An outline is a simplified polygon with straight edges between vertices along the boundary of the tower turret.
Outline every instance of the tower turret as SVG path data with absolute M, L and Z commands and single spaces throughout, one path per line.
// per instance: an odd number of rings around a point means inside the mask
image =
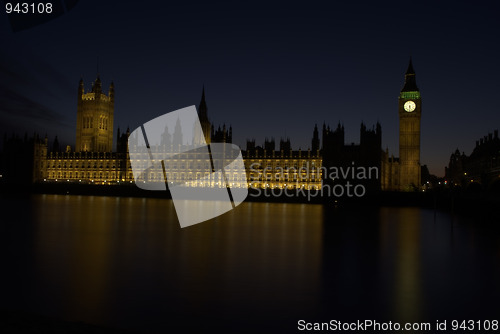
M 83 78 L 81 78 L 79 82 L 79 84 L 77 96 L 79 101 L 81 100 L 84 93 L 84 85 Z
M 93 88 L 93 92 L 97 94 L 95 95 L 100 95 L 101 92 L 102 94 L 102 83 L 99 75 L 97 75 L 97 77 L 94 83 Z
M 76 152 L 86 151 L 101 152 L 111 152 L 113 143 L 114 98 L 114 86 L 112 82 L 109 91 L 109 97 L 102 92 L 102 83 L 99 74 L 92 86 L 91 92 L 87 93 L 84 92 L 84 83 L 82 79 L 80 80 L 78 90 L 77 118 L 76 139 Z

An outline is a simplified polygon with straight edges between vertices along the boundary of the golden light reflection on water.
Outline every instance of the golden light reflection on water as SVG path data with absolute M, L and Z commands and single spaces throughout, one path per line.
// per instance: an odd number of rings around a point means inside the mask
M 400 321 L 408 322 L 421 320 L 421 313 L 423 306 L 420 248 L 421 220 L 421 209 L 417 208 L 382 208 L 380 213 L 381 217 L 380 222 L 381 226 L 380 231 L 381 245 L 381 249 L 383 253 L 383 259 L 390 259 L 394 261 L 392 265 L 387 267 L 393 270 L 387 274 L 394 283 L 388 296 L 392 296 L 393 300 L 392 304 L 394 317 Z
M 292 324 L 300 317 L 325 322 L 338 315 L 340 321 L 363 317 L 397 322 L 434 321 L 446 316 L 468 318 L 498 314 L 499 238 L 498 225 L 476 225 L 478 218 L 472 220 L 458 219 L 450 224 L 450 215 L 417 208 L 345 208 L 326 209 L 319 205 L 246 203 L 213 220 L 181 230 L 171 201 L 155 199 L 41 195 L 3 207 L 27 208 L 26 215 L 9 215 L 10 228 L 5 230 L 9 252 L 12 290 L 4 300 L 4 304 L 25 305 L 27 309 L 65 319 L 142 329 L 145 322 L 156 322 L 151 329 L 168 328 L 168 321 L 183 324 L 186 318 L 194 317 L 221 323 L 230 318 L 242 324 L 253 314 L 263 323 Z
M 296 298 L 298 300 L 308 294 L 313 295 L 318 293 L 321 270 L 322 242 L 322 226 L 321 207 L 298 204 L 244 203 L 232 211 L 217 218 L 213 222 L 199 224 L 181 231 L 183 241 L 177 264 L 191 279 L 180 283 L 180 288 L 191 301 L 208 307 L 214 298 L 223 298 L 228 304 L 244 298 L 249 304 L 258 302 L 265 299 L 269 303 L 281 304 L 284 299 Z M 296 296 L 292 296 L 288 289 L 291 285 L 300 287 Z M 211 285 L 210 289 L 206 289 L 207 280 Z
M 77 320 L 86 319 L 96 323 L 103 322 L 115 303 L 122 298 L 124 293 L 130 293 L 132 299 L 139 303 L 145 298 L 161 298 L 168 296 L 179 303 L 178 308 L 193 312 L 211 307 L 217 299 L 228 305 L 244 298 L 249 304 L 267 302 L 283 308 L 283 300 L 288 300 L 292 305 L 319 295 L 322 251 L 322 208 L 317 205 L 254 203 L 244 203 L 233 210 L 210 221 L 182 229 L 179 226 L 171 201 L 158 199 L 122 198 L 85 196 L 40 195 L 35 201 L 37 265 L 40 279 L 53 287 L 51 297 L 59 302 L 67 317 Z M 168 300 L 160 300 L 165 305 Z

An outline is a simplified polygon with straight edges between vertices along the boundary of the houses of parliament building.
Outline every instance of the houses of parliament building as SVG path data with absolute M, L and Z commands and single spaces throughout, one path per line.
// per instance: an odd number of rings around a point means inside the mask
M 293 150 L 289 138 L 280 139 L 279 143 L 275 142 L 274 138 L 266 139 L 263 145 L 256 145 L 255 140 L 248 140 L 246 147 L 242 152 L 246 170 L 248 186 L 256 188 L 302 188 L 307 190 L 318 189 L 324 184 L 330 182 L 344 182 L 349 180 L 328 180 L 328 169 L 353 166 L 377 168 L 377 178 L 366 181 L 366 185 L 375 190 L 410 191 L 420 188 L 420 136 L 421 96 L 415 80 L 415 72 L 410 58 L 403 88 L 399 95 L 398 111 L 399 123 L 399 157 L 395 157 L 382 149 L 381 142 L 382 134 L 381 125 L 377 123 L 372 129 L 361 123 L 359 145 L 345 145 L 344 128 L 340 123 L 334 128 L 324 123 L 320 131 L 317 126 L 313 128 L 311 146 L 306 150 Z M 113 134 L 115 87 L 112 82 L 106 94 L 103 90 L 101 79 L 97 76 L 90 91 L 85 92 L 83 79 L 79 82 L 77 96 L 76 145 L 73 151 L 69 146 L 64 151 L 54 147 L 49 151 L 47 138 L 34 140 L 32 182 L 67 182 L 91 184 L 127 184 L 135 182 L 129 159 L 128 146 L 129 129 L 122 133 L 118 128 L 115 148 L 113 149 Z M 210 123 L 204 89 L 198 109 L 198 115 L 207 143 L 213 142 L 232 143 L 232 128 L 224 126 L 216 128 Z M 181 173 L 190 173 L 190 165 L 181 161 L 173 166 Z

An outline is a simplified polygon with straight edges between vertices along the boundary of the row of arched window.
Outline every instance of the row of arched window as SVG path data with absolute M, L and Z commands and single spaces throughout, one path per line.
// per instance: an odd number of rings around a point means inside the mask
M 98 125 L 98 129 L 107 130 L 108 128 L 108 117 L 106 116 L 101 115 L 99 118 Z M 89 116 L 84 116 L 83 119 L 83 128 L 85 129 L 89 128 L 93 128 L 93 117 Z

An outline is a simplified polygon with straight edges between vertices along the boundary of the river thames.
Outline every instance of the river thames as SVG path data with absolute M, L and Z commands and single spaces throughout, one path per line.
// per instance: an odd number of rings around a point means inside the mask
M 370 320 L 399 322 L 434 322 L 444 320 L 500 320 L 500 230 L 497 223 L 484 217 L 454 216 L 444 212 L 411 207 L 390 207 L 328 208 L 315 204 L 244 203 L 228 213 L 204 223 L 180 229 L 172 202 L 164 199 L 57 195 L 33 195 L 20 198 L 2 199 L 2 289 L 1 308 L 60 319 L 138 331 L 195 330 L 216 330 L 224 332 L 293 332 L 301 319 L 311 322 Z

